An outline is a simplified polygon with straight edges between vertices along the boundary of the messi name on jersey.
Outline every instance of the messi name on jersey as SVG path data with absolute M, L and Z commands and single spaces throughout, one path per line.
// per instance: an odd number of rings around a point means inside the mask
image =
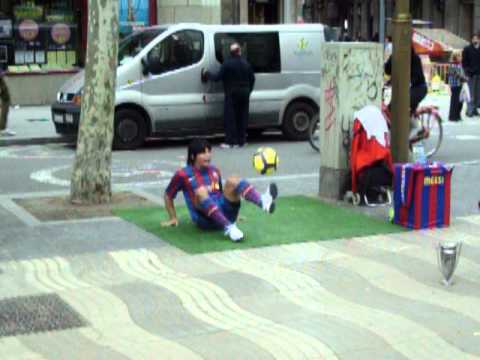
M 394 169 L 394 209 L 395 211 L 394 222 L 403 226 L 414 229 L 430 228 L 448 226 L 450 222 L 450 195 L 451 175 L 454 168 L 438 163 L 427 164 L 429 165 L 411 164 L 395 164 Z

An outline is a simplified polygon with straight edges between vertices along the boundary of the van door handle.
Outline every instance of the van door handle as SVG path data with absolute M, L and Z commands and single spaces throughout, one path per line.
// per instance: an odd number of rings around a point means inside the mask
M 207 102 L 207 98 L 205 94 L 202 96 L 202 100 L 205 105 Z

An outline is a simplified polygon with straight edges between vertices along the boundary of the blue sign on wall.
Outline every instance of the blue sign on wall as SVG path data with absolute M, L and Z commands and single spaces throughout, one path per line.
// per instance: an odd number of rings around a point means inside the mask
M 122 35 L 126 35 L 133 31 L 135 28 L 149 26 L 149 0 L 120 0 L 120 32 Z

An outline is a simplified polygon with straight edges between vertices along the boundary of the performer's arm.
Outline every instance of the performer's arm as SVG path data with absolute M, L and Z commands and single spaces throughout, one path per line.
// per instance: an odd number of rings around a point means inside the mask
M 162 227 L 173 226 L 178 226 L 178 221 L 176 211 L 174 203 L 174 199 L 177 193 L 182 189 L 183 183 L 181 173 L 180 171 L 177 171 L 171 180 L 165 191 L 164 196 L 165 209 L 166 209 L 169 219 L 161 222 Z
M 165 208 L 169 216 L 169 220 L 168 220 L 161 222 L 162 227 L 174 226 L 178 226 L 178 222 L 174 201 L 166 192 L 164 196 Z

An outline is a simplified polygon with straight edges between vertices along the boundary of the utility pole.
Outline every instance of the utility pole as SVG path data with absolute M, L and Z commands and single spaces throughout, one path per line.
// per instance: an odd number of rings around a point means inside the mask
M 411 67 L 411 17 L 409 7 L 409 0 L 397 0 L 396 4 L 395 15 L 393 22 L 393 43 L 392 66 L 392 106 L 391 145 L 393 161 L 403 163 L 408 162 L 409 148 L 408 142 L 410 122 L 410 98 L 409 94 Z
M 284 24 L 288 24 L 292 22 L 291 19 L 291 0 L 287 0 L 285 1 L 284 2 L 284 16 L 283 22 Z
M 385 0 L 379 0 L 379 42 L 384 45 L 385 39 Z

